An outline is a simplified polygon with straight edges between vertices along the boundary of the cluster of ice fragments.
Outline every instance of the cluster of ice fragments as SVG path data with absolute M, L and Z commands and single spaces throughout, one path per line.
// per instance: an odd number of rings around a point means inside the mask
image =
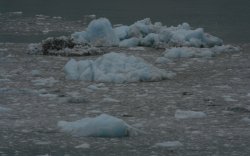
M 101 115 L 94 118 L 83 118 L 83 119 L 71 122 L 61 121 L 58 122 L 58 126 L 61 130 L 63 132 L 69 133 L 74 136 L 98 137 L 125 137 L 131 135 L 132 131 L 134 131 L 134 129 L 129 125 L 122 120 L 112 116 L 105 114 L 101 114 Z
M 189 24 L 185 23 L 181 24 L 176 27 L 173 26 L 169 27 L 163 25 L 159 21 L 153 24 L 149 18 L 138 21 L 133 24 L 129 26 L 124 25 L 113 28 L 109 20 L 105 18 L 101 18 L 92 21 L 87 27 L 86 31 L 73 33 L 72 36 L 73 40 L 77 43 L 89 43 L 95 46 L 109 46 L 132 47 L 138 46 L 157 47 L 182 46 L 201 47 L 213 47 L 217 45 L 222 45 L 223 41 L 217 37 L 216 37 L 204 32 L 203 28 L 192 29 Z
M 151 81 L 159 81 L 165 79 L 170 78 L 175 75 L 171 72 L 167 72 L 163 69 L 159 69 L 148 63 L 141 58 L 133 56 L 128 56 L 124 54 L 112 52 L 99 57 L 95 60 L 88 60 L 76 61 L 72 59 L 65 65 L 64 70 L 66 74 L 66 79 L 76 80 L 80 80 L 100 82 L 123 83 L 128 82 Z

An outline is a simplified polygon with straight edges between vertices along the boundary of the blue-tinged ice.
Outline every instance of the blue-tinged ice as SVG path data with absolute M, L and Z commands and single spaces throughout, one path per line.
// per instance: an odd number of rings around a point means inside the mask
M 118 118 L 105 114 L 101 114 L 101 115 L 94 118 L 83 118 L 83 119 L 71 122 L 64 121 L 60 121 L 58 122 L 58 126 L 61 130 L 63 132 L 69 133 L 74 136 L 96 137 L 125 137 L 130 135 L 134 129 L 122 120 Z
M 122 83 L 134 82 L 147 81 L 158 81 L 173 77 L 175 74 L 171 72 L 168 72 L 162 69 L 157 68 L 143 60 L 142 58 L 136 57 L 132 55 L 128 56 L 124 54 L 112 52 L 99 57 L 95 60 L 87 60 L 79 61 L 71 60 L 65 65 L 64 69 L 67 79 L 76 80 L 92 81 L 99 82 Z
M 94 46 L 116 46 L 119 44 L 119 40 L 113 29 L 111 24 L 109 20 L 105 18 L 101 18 L 99 19 L 93 20 L 88 26 L 86 30 L 87 31 L 73 33 L 72 36 L 73 39 L 78 43 L 83 43 L 87 42 Z

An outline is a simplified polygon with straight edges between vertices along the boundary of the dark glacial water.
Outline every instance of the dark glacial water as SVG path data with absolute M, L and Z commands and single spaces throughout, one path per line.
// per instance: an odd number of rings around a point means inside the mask
M 169 26 L 172 25 L 176 25 L 185 22 L 189 23 L 192 27 L 202 27 L 206 29 L 204 30 L 214 35 L 221 37 L 225 42 L 236 43 L 250 43 L 250 0 L 70 0 L 72 1 L 66 0 L 0 0 L 0 12 L 22 11 L 25 16 L 33 16 L 37 14 L 42 14 L 52 16 L 61 16 L 68 20 L 74 20 L 81 19 L 84 15 L 93 14 L 97 15 L 97 17 L 106 17 L 110 19 L 113 24 L 131 24 L 135 21 L 149 16 L 153 21 L 160 21 Z

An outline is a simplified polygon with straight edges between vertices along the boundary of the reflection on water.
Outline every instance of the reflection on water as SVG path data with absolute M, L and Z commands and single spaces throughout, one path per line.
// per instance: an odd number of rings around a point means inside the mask
M 124 24 L 130 24 L 139 19 L 149 17 L 154 21 L 160 21 L 169 26 L 179 24 L 183 22 L 188 22 L 194 27 L 203 27 L 208 32 L 220 37 L 229 42 L 250 42 L 250 21 L 248 20 L 250 16 L 250 0 L 153 0 L 79 0 L 70 1 L 62 0 L 8 0 L 0 0 L 0 12 L 22 11 L 25 16 L 33 16 L 37 14 L 43 14 L 53 16 L 61 16 L 69 20 L 81 19 L 85 14 L 95 14 L 99 17 L 106 17 L 110 19 L 113 24 L 123 23 Z

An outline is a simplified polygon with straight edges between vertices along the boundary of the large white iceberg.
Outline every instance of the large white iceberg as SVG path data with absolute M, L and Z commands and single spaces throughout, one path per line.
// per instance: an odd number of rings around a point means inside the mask
M 66 79 L 77 80 L 91 81 L 100 82 L 123 83 L 128 82 L 151 81 L 158 81 L 170 78 L 175 74 L 168 72 L 162 69 L 159 69 L 148 63 L 141 58 L 133 56 L 128 56 L 124 54 L 112 52 L 99 57 L 95 60 L 88 60 L 76 61 L 72 59 L 65 65 L 64 70 L 66 74 Z
M 85 43 L 87 42 L 95 46 L 116 46 L 119 44 L 119 40 L 113 29 L 111 24 L 109 20 L 105 18 L 99 18 L 101 19 L 94 20 L 89 24 L 86 30 L 87 31 L 80 32 L 76 32 L 72 34 L 72 38 L 73 38 L 75 42 L 80 43 Z
M 122 120 L 112 116 L 105 114 L 101 114 L 101 115 L 94 118 L 83 118 L 83 119 L 71 122 L 61 121 L 58 122 L 58 126 L 61 130 L 63 132 L 69 133 L 74 136 L 98 137 L 125 137 L 130 135 L 134 129 Z
M 104 46 L 114 46 L 129 47 L 138 46 L 161 47 L 178 46 L 201 47 L 213 47 L 217 45 L 222 45 L 223 41 L 217 37 L 211 35 L 205 32 L 202 28 L 192 29 L 188 23 L 184 23 L 175 27 L 173 26 L 170 27 L 164 26 L 159 22 L 153 24 L 149 18 L 138 21 L 133 24 L 129 26 L 123 25 L 113 28 L 109 20 L 105 18 L 101 18 L 92 21 L 87 27 L 86 31 L 73 33 L 72 36 L 75 42 L 83 43 L 87 42 L 93 45 Z

